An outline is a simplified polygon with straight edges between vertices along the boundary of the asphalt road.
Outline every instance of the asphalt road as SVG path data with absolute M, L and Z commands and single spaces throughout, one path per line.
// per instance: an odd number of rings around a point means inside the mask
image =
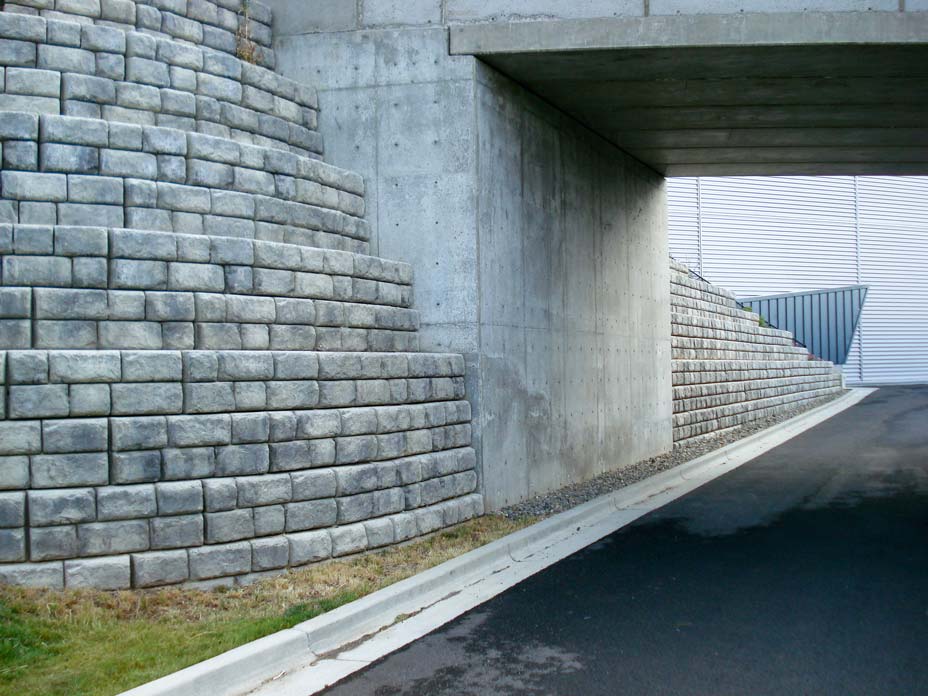
M 883 388 L 857 406 L 570 557 L 327 691 L 332 695 L 414 695 L 555 694 L 589 696 L 604 694 L 836 694 L 928 694 L 928 387 Z

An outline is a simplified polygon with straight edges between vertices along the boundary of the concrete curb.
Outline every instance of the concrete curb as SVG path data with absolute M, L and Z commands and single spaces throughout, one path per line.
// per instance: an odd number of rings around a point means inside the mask
M 122 696 L 238 696 L 245 694 L 285 696 L 313 694 L 435 629 L 530 576 L 658 508 L 741 465 L 860 402 L 875 389 L 855 389 L 836 400 L 708 454 L 564 512 L 306 622 L 258 640 L 129 691 Z

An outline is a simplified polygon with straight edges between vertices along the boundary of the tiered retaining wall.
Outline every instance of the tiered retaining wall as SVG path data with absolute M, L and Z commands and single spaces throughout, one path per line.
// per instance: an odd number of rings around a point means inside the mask
M 673 435 L 675 445 L 711 435 L 766 417 L 786 412 L 813 400 L 835 394 L 843 388 L 841 373 L 829 362 L 813 359 L 805 348 L 796 345 L 790 332 L 760 326 L 758 315 L 740 309 L 734 297 L 723 289 L 691 277 L 686 266 L 671 261 L 672 346 L 673 366 Z
M 482 514 L 461 355 L 418 353 L 419 314 L 413 309 L 411 267 L 368 255 L 362 178 L 322 162 L 315 92 L 236 57 L 242 1 L 19 0 L 0 11 L 0 491 L 0 581 L 32 585 L 116 588 L 244 582 L 292 566 L 396 543 Z M 256 58 L 271 66 L 268 10 L 248 1 Z

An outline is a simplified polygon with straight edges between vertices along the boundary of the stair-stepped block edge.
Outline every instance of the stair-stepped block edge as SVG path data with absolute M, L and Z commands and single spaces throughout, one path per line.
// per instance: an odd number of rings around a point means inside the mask
M 0 111 L 28 111 L 89 117 L 145 125 L 161 125 L 232 138 L 241 142 L 289 150 L 297 154 L 319 158 L 322 152 L 322 140 L 318 130 L 318 100 L 315 90 L 282 77 L 270 71 L 216 51 L 136 33 L 128 34 L 104 27 L 55 22 L 0 11 L 0 70 L 6 73 L 0 81 Z
M 245 583 L 297 566 L 395 544 L 483 514 L 461 356 L 418 352 L 419 315 L 412 307 L 412 271 L 408 265 L 369 256 L 362 177 L 323 163 L 316 91 L 272 73 L 271 11 L 251 0 L 18 0 L 0 5 L 0 467 L 0 582 L 51 587 L 119 589 L 190 583 L 202 587 Z
M 101 120 L 59 116 L 42 116 L 19 113 L 0 124 L 0 153 L 5 161 L 0 181 L 0 221 L 29 224 L 98 225 L 272 240 L 365 253 L 369 231 L 364 215 L 363 181 L 357 176 L 318 161 L 267 148 L 239 144 L 223 138 L 165 128 L 112 123 Z
M 775 416 L 840 392 L 844 388 L 841 373 L 829 362 L 813 359 L 806 349 L 796 345 L 790 333 L 761 325 L 758 315 L 740 309 L 733 295 L 704 281 L 690 277 L 688 268 L 671 260 L 671 319 L 673 410 L 673 439 L 676 447 L 713 436 L 767 417 Z

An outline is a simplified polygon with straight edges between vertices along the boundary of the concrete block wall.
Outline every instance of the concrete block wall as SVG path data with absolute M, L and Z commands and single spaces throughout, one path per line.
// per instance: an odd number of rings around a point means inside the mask
M 790 332 L 761 326 L 758 315 L 740 309 L 734 297 L 722 289 L 692 277 L 685 266 L 671 261 L 671 282 L 673 381 L 673 436 L 675 445 L 716 434 L 752 421 L 788 411 L 810 401 L 836 393 L 843 388 L 841 373 L 832 363 L 814 359 L 805 348 L 796 345 Z
M 179 46 L 203 46 L 236 56 L 250 58 L 249 62 L 269 68 L 274 68 L 274 55 L 272 49 L 272 13 L 267 5 L 249 0 L 6 0 L 0 4 L 2 11 L 43 17 L 49 20 L 59 20 L 69 24 L 93 25 L 169 39 Z M 63 25 L 55 25 L 55 32 L 62 33 L 80 31 Z M 104 31 L 91 30 L 91 35 L 105 36 Z
M 399 542 L 483 514 L 462 355 L 419 352 L 419 314 L 413 307 L 412 266 L 371 255 L 363 178 L 322 161 L 315 90 L 240 59 L 243 20 L 260 49 L 245 56 L 273 66 L 267 8 L 240 0 L 19 0 L 0 11 L 0 559 L 0 582 L 58 587 L 130 588 L 182 583 L 235 584 L 299 565 Z

